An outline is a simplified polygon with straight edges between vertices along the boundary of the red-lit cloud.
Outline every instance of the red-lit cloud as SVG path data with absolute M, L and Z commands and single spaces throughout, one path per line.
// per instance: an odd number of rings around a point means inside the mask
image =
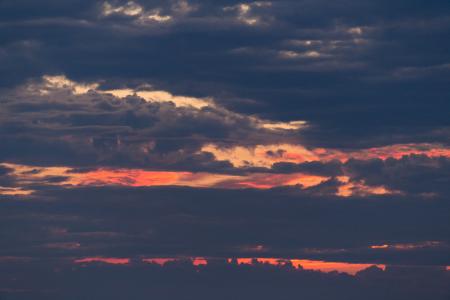
M 249 188 L 266 189 L 279 186 L 283 186 L 300 185 L 306 188 L 319 184 L 330 178 L 322 176 L 309 175 L 304 173 L 284 174 L 260 173 L 251 173 L 247 175 L 232 175 L 208 173 L 177 172 L 157 171 L 150 171 L 138 169 L 120 169 L 104 168 L 86 172 L 76 172 L 64 167 L 51 167 L 49 168 L 7 164 L 11 168 L 15 170 L 14 174 L 18 177 L 21 182 L 31 182 L 34 180 L 45 179 L 46 176 L 63 176 L 68 178 L 58 184 L 78 186 L 97 186 L 114 185 L 135 187 L 158 186 L 177 186 L 200 187 L 243 188 Z M 38 172 L 29 172 L 32 170 L 38 170 Z
M 269 258 L 238 258 L 237 261 L 238 264 L 252 264 L 255 260 L 259 263 L 274 265 L 284 265 L 288 263 L 292 264 L 293 267 L 298 268 L 302 268 L 308 270 L 312 270 L 324 272 L 329 272 L 336 271 L 354 275 L 358 272 L 367 268 L 375 264 L 359 264 L 353 263 L 331 262 L 319 261 L 313 260 L 291 259 Z M 384 270 L 387 266 L 380 264 L 376 264 L 376 266 Z
M 80 264 L 98 262 L 110 264 L 121 265 L 125 265 L 130 263 L 130 259 L 128 258 L 120 258 L 102 257 L 85 257 L 87 258 L 83 258 L 74 260 L 74 263 Z
M 435 248 L 445 246 L 449 247 L 442 242 L 436 241 L 425 241 L 427 242 L 413 243 L 404 243 L 390 244 L 374 245 L 370 246 L 371 249 L 380 250 L 392 250 L 390 249 L 397 250 L 401 250 L 405 251 L 412 250 L 430 248 Z
M 358 272 L 374 265 L 373 264 L 346 263 L 340 262 L 330 262 L 314 260 L 294 259 L 270 258 L 237 258 L 233 259 L 229 258 L 226 261 L 230 264 L 235 263 L 252 265 L 256 263 L 265 264 L 276 266 L 282 266 L 290 263 L 295 268 L 302 268 L 306 270 L 311 270 L 325 272 L 330 272 L 335 271 L 354 275 Z M 122 265 L 130 264 L 131 259 L 127 258 L 117 258 L 95 257 L 88 257 L 86 258 L 78 259 L 74 260 L 74 263 L 81 264 L 100 262 L 109 264 Z M 162 266 L 170 262 L 173 262 L 179 260 L 178 258 L 143 258 L 141 261 L 145 263 L 156 264 Z M 193 266 L 200 266 L 209 264 L 207 258 L 201 257 L 188 258 L 191 262 Z M 384 270 L 386 266 L 382 264 L 374 264 L 378 267 Z
M 204 145 L 202 151 L 211 153 L 219 160 L 228 160 L 236 167 L 254 166 L 255 167 L 269 167 L 278 162 L 302 163 L 306 162 L 319 161 L 325 162 L 335 160 L 345 162 L 351 159 L 363 160 L 376 159 L 380 159 L 384 160 L 390 158 L 398 159 L 406 155 L 425 155 L 429 157 L 450 157 L 450 149 L 440 144 L 398 144 L 381 147 L 364 149 L 352 151 L 346 151 L 333 149 L 319 148 L 308 149 L 300 145 L 285 144 L 271 145 L 259 145 L 252 147 L 247 147 L 237 146 L 229 148 L 223 148 L 213 144 Z
M 165 186 L 179 186 L 212 188 L 217 187 L 231 189 L 247 188 L 266 189 L 282 186 L 301 186 L 301 188 L 308 188 L 316 186 L 332 178 L 304 173 L 278 174 L 274 173 L 250 172 L 243 175 L 236 175 L 200 172 L 174 171 L 161 171 L 125 168 L 100 168 L 85 172 L 78 172 L 68 167 L 38 167 L 5 163 L 3 165 L 13 170 L 12 174 L 18 182 L 18 187 L 0 187 L 0 194 L 9 195 L 29 195 L 33 191 L 22 187 L 36 183 L 78 186 L 103 186 L 114 185 L 134 187 Z M 450 157 L 450 149 L 437 144 L 401 144 L 346 152 L 341 150 L 317 148 L 309 149 L 299 145 L 260 145 L 252 148 L 238 147 L 226 149 L 211 144 L 203 147 L 203 151 L 212 153 L 219 160 L 227 160 L 237 167 L 263 167 L 270 168 L 274 163 L 281 162 L 301 163 L 316 161 L 324 163 L 337 160 L 343 162 L 353 159 L 359 160 L 380 159 L 384 160 L 389 158 L 398 159 L 406 155 L 424 155 L 431 158 L 436 157 Z M 344 175 L 336 177 L 338 183 L 336 195 L 344 197 L 355 195 L 365 196 L 370 195 L 401 194 L 401 191 L 392 190 L 385 186 L 370 186 L 363 179 L 353 180 L 344 171 Z M 60 176 L 63 180 L 55 182 L 46 179 Z

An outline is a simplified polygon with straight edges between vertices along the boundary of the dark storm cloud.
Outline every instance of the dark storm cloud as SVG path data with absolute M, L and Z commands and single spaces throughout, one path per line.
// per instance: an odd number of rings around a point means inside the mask
M 173 262 L 165 266 L 135 264 L 131 266 L 110 266 L 99 264 L 93 264 L 86 266 L 73 266 L 50 260 L 43 262 L 10 262 L 0 267 L 0 294 L 4 300 L 15 299 L 89 299 L 94 298 L 100 300 L 129 298 L 138 300 L 151 298 L 162 299 L 192 299 L 192 295 L 197 299 L 291 299 L 300 297 L 313 300 L 340 299 L 354 300 L 358 299 L 417 300 L 429 299 L 444 300 L 448 298 L 450 292 L 448 288 L 449 272 L 442 269 L 430 268 L 389 267 L 384 271 L 376 267 L 372 267 L 359 273 L 355 276 L 333 273 L 328 274 L 295 269 L 290 266 L 272 266 L 261 264 L 249 266 L 227 264 L 220 260 L 216 261 L 211 260 L 209 266 L 195 267 L 188 261 Z M 3 274 L 12 274 L 11 278 Z
M 26 197 L 6 198 L 0 203 L 2 245 L 0 256 L 65 257 L 101 256 L 110 257 L 171 256 L 216 256 L 221 257 L 246 256 L 285 257 L 380 263 L 449 265 L 448 256 L 450 229 L 448 221 L 450 210 L 449 201 L 444 197 L 408 197 L 390 196 L 341 198 L 330 196 L 314 196 L 295 188 L 264 191 L 174 188 L 91 188 L 63 189 L 46 187 L 33 196 Z M 370 249 L 370 246 L 391 245 L 389 249 Z
M 396 159 L 362 161 L 352 160 L 346 163 L 344 167 L 349 175 L 353 180 L 363 180 L 370 185 L 382 185 L 388 187 L 393 190 L 398 190 L 413 194 L 426 194 L 430 195 L 437 194 L 447 197 L 450 185 L 450 160 L 445 158 L 431 158 L 424 156 L 419 156 L 413 155 L 411 156 L 405 156 L 397 161 Z
M 308 120 L 313 126 L 306 132 L 309 144 L 339 147 L 363 147 L 403 142 L 448 142 L 449 123 L 448 110 L 449 47 L 448 36 L 450 28 L 448 1 L 439 1 L 425 1 L 333 1 L 292 1 L 250 2 L 243 8 L 238 1 L 135 1 L 133 5 L 140 7 L 141 11 L 124 13 L 124 9 L 108 14 L 104 13 L 104 2 L 66 1 L 60 2 L 7 1 L 2 3 L 1 44 L 0 53 L 2 84 L 8 85 L 47 73 L 63 73 L 77 80 L 112 79 L 119 85 L 132 85 L 145 81 L 174 92 L 199 96 L 213 96 L 233 111 L 262 114 L 265 118 L 284 120 Z M 172 17 L 169 21 L 141 21 L 153 15 Z M 109 1 L 112 9 L 128 7 L 127 1 Z
M 308 174 L 312 174 L 322 176 L 336 176 L 343 175 L 342 165 L 343 164 L 337 161 L 325 162 L 316 161 L 314 162 L 308 162 L 297 164 L 293 163 L 285 162 L 274 163 L 271 168 L 271 171 L 278 173 L 290 173 L 303 172 Z
M 362 160 L 352 159 L 344 163 L 338 161 L 322 162 L 308 162 L 299 164 L 284 162 L 275 163 L 269 171 L 279 173 L 292 173 L 301 172 L 334 178 L 338 176 L 348 176 L 352 182 L 363 182 L 370 186 L 383 186 L 391 190 L 413 195 L 423 194 L 431 197 L 436 195 L 447 196 L 449 191 L 450 183 L 450 159 L 443 157 L 436 157 L 432 158 L 425 155 L 406 155 L 399 159 L 389 158 L 385 160 L 379 159 Z M 328 185 L 333 184 L 332 180 L 326 184 Z M 337 187 L 338 182 L 333 182 Z

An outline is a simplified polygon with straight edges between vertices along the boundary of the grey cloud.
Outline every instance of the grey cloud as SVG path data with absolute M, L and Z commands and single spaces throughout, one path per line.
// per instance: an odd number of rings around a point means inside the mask
M 131 297 L 135 299 L 159 298 L 174 299 L 190 299 L 190 295 L 195 295 L 195 299 L 247 299 L 251 298 L 264 299 L 292 299 L 300 296 L 309 299 L 319 300 L 330 299 L 374 299 L 417 300 L 431 298 L 441 300 L 447 299 L 449 294 L 448 285 L 449 279 L 448 272 L 440 268 L 389 267 L 384 271 L 376 267 L 369 268 L 353 276 L 333 272 L 329 274 L 295 269 L 291 266 L 272 266 L 261 264 L 250 266 L 227 264 L 222 260 L 209 259 L 209 266 L 195 267 L 187 260 L 170 263 L 163 267 L 151 264 L 145 265 L 135 262 L 128 266 L 110 266 L 102 264 L 91 264 L 84 266 L 74 266 L 64 262 L 54 260 L 21 262 L 17 260 L 1 265 L 1 294 L 5 299 L 65 299 L 95 298 L 100 300 L 107 299 L 121 299 Z M 13 276 L 2 276 L 7 273 Z
M 418 194 L 439 195 L 446 196 L 449 190 L 450 172 L 450 161 L 446 158 L 430 158 L 426 156 L 410 155 L 412 156 L 405 156 L 398 160 L 395 159 L 362 161 L 352 160 L 346 163 L 344 167 L 351 178 L 357 180 L 363 180 L 370 185 L 382 185 L 394 190 L 402 191 L 413 194 Z
M 4 198 L 1 203 L 2 237 L 3 244 L 0 251 L 0 256 L 29 256 L 44 257 L 90 256 L 123 257 L 150 256 L 211 256 L 222 257 L 245 256 L 285 257 L 360 262 L 429 265 L 448 265 L 449 230 L 448 215 L 450 207 L 446 197 L 390 196 L 358 197 L 342 198 L 325 195 L 321 196 L 294 188 L 280 188 L 266 191 L 175 188 L 125 188 L 113 187 L 72 189 L 43 187 L 39 193 L 26 197 Z M 440 242 L 426 247 L 419 247 L 404 251 L 393 248 L 377 250 L 369 249 L 372 245 L 421 244 L 429 242 Z M 81 247 L 68 249 L 49 249 L 44 245 L 56 243 L 79 243 Z M 263 245 L 262 251 L 257 251 L 256 245 Z
M 252 145 L 260 143 L 295 140 L 297 133 L 291 132 L 280 133 L 262 128 L 257 120 L 248 116 L 232 112 L 222 107 L 214 105 L 198 109 L 191 107 L 179 107 L 170 102 L 147 102 L 141 98 L 132 96 L 122 99 L 92 91 L 85 94 L 76 95 L 68 89 L 62 87 L 47 91 L 44 95 L 39 90 L 47 87 L 43 85 L 34 85 L 30 83 L 2 95 L 2 121 L 0 133 L 5 145 L 0 149 L 0 160 L 35 165 L 62 165 L 86 167 L 95 166 L 110 166 L 193 170 L 232 171 L 231 163 L 223 161 L 216 161 L 210 153 L 200 153 L 201 146 L 207 143 L 236 144 L 235 143 Z

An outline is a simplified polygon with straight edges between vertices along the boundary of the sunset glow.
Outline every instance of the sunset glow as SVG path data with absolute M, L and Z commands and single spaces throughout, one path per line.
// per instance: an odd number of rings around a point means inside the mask
M 438 241 L 425 241 L 427 242 L 413 243 L 405 243 L 391 244 L 373 245 L 369 247 L 372 249 L 377 249 L 381 250 L 385 249 L 385 250 L 389 249 L 394 250 L 407 251 L 419 249 L 434 248 L 443 247 L 450 248 L 446 243 Z
M 130 259 L 128 258 L 118 258 L 98 257 L 86 257 L 88 258 L 83 258 L 74 260 L 74 263 L 80 264 L 91 263 L 99 262 L 108 264 L 119 265 L 125 265 L 130 263 Z
M 331 177 L 321 176 L 302 173 L 278 174 L 268 173 L 250 173 L 246 175 L 237 175 L 217 174 L 198 172 L 200 173 L 168 171 L 151 171 L 139 169 L 122 169 L 104 168 L 83 172 L 77 172 L 67 167 L 37 167 L 7 163 L 2 165 L 12 169 L 13 173 L 22 184 L 31 184 L 35 182 L 41 182 L 51 185 L 90 186 L 116 186 L 139 187 L 164 186 L 178 186 L 212 188 L 239 189 L 243 188 L 268 189 L 284 186 L 298 186 L 304 189 L 317 186 L 331 179 Z M 399 191 L 392 191 L 383 186 L 368 186 L 362 181 L 354 182 L 347 176 L 338 176 L 337 180 L 341 183 L 338 187 L 337 196 L 348 197 L 356 194 L 361 196 L 374 195 L 399 194 Z M 29 195 L 34 191 L 20 188 L 0 188 L 0 194 L 11 195 Z M 63 178 L 57 182 L 52 182 L 51 179 L 57 177 Z
M 39 167 L 34 167 L 10 164 L 4 164 L 14 169 L 16 176 L 24 182 L 30 182 L 34 180 L 44 180 L 48 177 L 57 176 L 67 177 L 60 184 L 79 186 L 93 186 L 114 185 L 135 187 L 156 186 L 167 186 L 171 185 L 176 186 L 203 187 L 240 188 L 247 188 L 267 189 L 279 186 L 287 186 L 300 185 L 306 188 L 320 184 L 329 178 L 321 176 L 317 176 L 300 173 L 288 174 L 277 174 L 255 173 L 245 176 L 203 173 L 179 172 L 153 171 L 149 171 L 137 169 L 101 169 L 79 173 L 71 171 L 70 168 L 60 167 L 53 167 L 49 168 Z
M 450 300 L 450 168 L 450 1 L 293 0 L 209 1 L 194 0 L 0 0 L 0 300 L 155 300 L 254 300 Z
M 254 262 L 275 266 L 283 266 L 290 263 L 295 268 L 299 268 L 307 270 L 326 272 L 331 272 L 335 271 L 354 275 L 358 272 L 372 266 L 376 266 L 384 271 L 387 266 L 380 264 L 361 264 L 337 262 L 331 262 L 311 260 L 299 259 L 266 258 L 265 258 L 236 258 L 235 260 L 238 265 L 253 265 Z M 115 258 L 94 257 L 90 258 L 76 259 L 74 263 L 80 264 L 87 263 L 100 262 L 110 264 L 125 265 L 129 264 L 131 260 L 126 258 Z M 145 263 L 156 264 L 162 266 L 170 262 L 175 262 L 180 259 L 174 258 L 145 258 L 141 261 Z M 194 257 L 189 259 L 192 263 L 193 266 L 203 266 L 208 264 L 207 259 L 202 257 Z M 227 260 L 228 264 L 232 264 L 234 259 L 228 258 Z
M 217 160 L 225 160 L 229 161 L 236 167 L 254 166 L 255 167 L 269 167 L 278 162 L 283 162 L 300 163 L 316 161 L 321 161 L 326 162 L 336 160 L 344 163 L 351 159 L 365 160 L 376 159 L 385 160 L 391 158 L 396 159 L 400 159 L 404 156 L 413 155 L 424 155 L 428 157 L 450 157 L 450 148 L 437 144 L 400 144 L 381 147 L 364 149 L 357 151 L 351 151 L 345 152 L 341 150 L 320 148 L 308 149 L 302 146 L 289 144 L 269 145 L 259 145 L 252 147 L 244 147 L 240 146 L 231 148 L 222 148 L 212 143 L 201 148 L 203 152 L 210 152 L 215 156 Z

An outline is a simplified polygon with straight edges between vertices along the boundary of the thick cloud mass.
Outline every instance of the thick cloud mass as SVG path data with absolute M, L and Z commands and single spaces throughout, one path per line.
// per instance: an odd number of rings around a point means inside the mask
M 239 3 L 235 1 L 128 1 L 65 1 L 59 2 L 3 1 L 0 8 L 2 12 L 0 56 L 2 85 L 12 85 L 33 77 L 51 73 L 63 73 L 77 80 L 112 79 L 119 85 L 152 82 L 161 88 L 183 94 L 214 96 L 228 107 L 241 112 L 256 113 L 270 119 L 310 121 L 313 125 L 307 138 L 310 144 L 340 147 L 371 146 L 395 142 L 438 141 L 448 143 L 449 51 L 448 37 L 450 28 L 448 1 L 398 1 L 394 4 L 387 1 L 334 1 L 332 5 L 325 1 L 283 1 Z
M 0 299 L 292 299 L 448 299 L 450 252 L 450 6 L 449 0 L 334 0 L 284 0 L 243 2 L 231 0 L 0 0 Z M 301 260 L 378 265 L 353 276 L 299 270 L 287 264 Z M 143 265 L 148 258 L 208 258 L 207 267 L 178 261 L 165 266 Z M 238 266 L 224 259 L 255 259 L 252 265 Z M 261 265 L 256 258 L 276 261 L 284 258 L 284 265 Z
M 270 130 L 260 126 L 261 120 L 245 115 L 236 113 L 214 104 L 200 108 L 189 106 L 178 106 L 169 100 L 161 102 L 149 102 L 138 96 L 129 96 L 123 99 L 94 91 L 88 92 L 90 85 L 77 84 L 62 77 L 61 83 L 52 83 L 60 77 L 50 77 L 35 84 L 31 83 L 0 95 L 2 107 L 0 136 L 4 142 L 0 151 L 0 161 L 40 165 L 97 166 L 114 166 L 129 167 L 202 170 L 224 170 L 232 166 L 227 162 L 217 162 L 209 153 L 199 153 L 203 144 L 214 142 L 225 144 L 243 143 L 250 145 L 261 143 L 293 140 L 297 134 L 289 131 L 283 132 Z
M 1 293 L 3 299 L 59 299 L 63 297 L 67 299 L 117 299 L 130 298 L 139 300 L 151 298 L 164 299 L 274 299 L 290 299 L 299 297 L 316 300 L 335 299 L 385 299 L 392 300 L 403 299 L 418 300 L 427 299 L 431 293 L 436 300 L 448 300 L 449 292 L 448 287 L 449 273 L 441 269 L 425 268 L 405 268 L 399 267 L 389 268 L 383 271 L 375 267 L 359 272 L 355 277 L 336 273 L 325 274 L 321 273 L 294 269 L 290 266 L 278 267 L 259 264 L 255 266 L 229 265 L 219 260 L 205 267 L 194 268 L 189 261 L 174 263 L 161 267 L 157 265 L 107 266 L 101 264 L 72 267 L 56 265 L 51 261 L 45 262 L 55 270 L 50 272 L 45 265 L 34 263 L 23 264 L 11 262 L 1 267 L 2 275 L 11 271 L 15 279 L 12 283 L 6 277 L 0 285 L 0 289 L 5 282 L 15 287 Z M 38 290 L 32 294 L 32 290 Z
M 41 256 L 45 257 L 62 256 L 102 256 L 106 257 L 163 256 L 171 255 L 228 257 L 232 256 L 301 257 L 317 259 L 380 263 L 449 265 L 450 229 L 448 218 L 450 206 L 447 198 L 424 199 L 411 197 L 407 199 L 392 196 L 344 199 L 334 196 L 312 196 L 295 188 L 266 191 L 171 188 L 105 188 L 45 189 L 24 201 L 5 199 L 1 205 L 3 243 L 0 256 Z M 394 248 L 377 250 L 369 247 L 383 244 L 394 245 L 411 244 L 410 250 L 398 251 Z M 52 248 L 47 245 L 67 243 L 78 244 L 75 248 Z

